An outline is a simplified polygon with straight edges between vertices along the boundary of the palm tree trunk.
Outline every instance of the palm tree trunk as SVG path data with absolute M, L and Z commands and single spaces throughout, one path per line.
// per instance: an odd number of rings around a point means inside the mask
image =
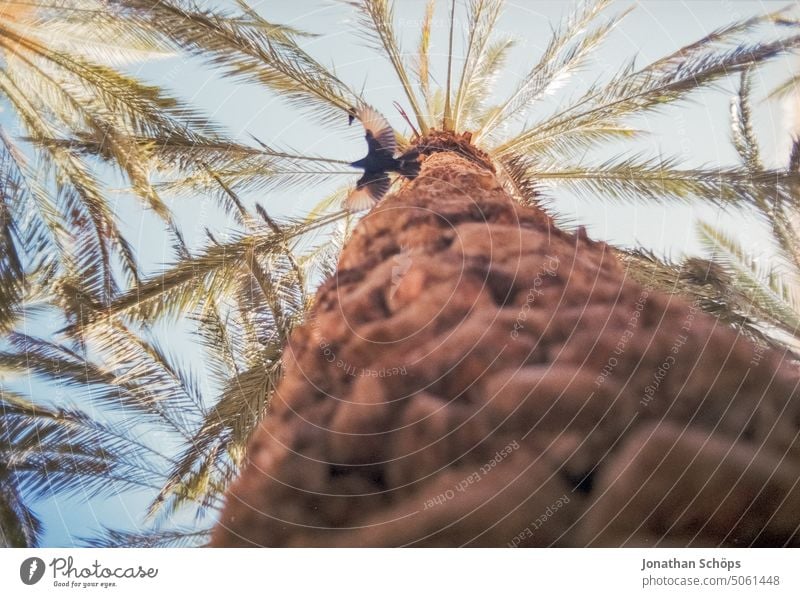
M 272 403 L 270 414 L 251 440 L 247 465 L 230 491 L 212 543 L 218 546 L 272 545 L 457 546 L 768 545 L 799 544 L 800 504 L 800 406 L 796 368 L 784 355 L 758 346 L 686 302 L 634 282 L 606 244 L 558 230 L 541 210 L 518 205 L 502 188 L 491 166 L 472 148 L 460 152 L 440 151 L 427 156 L 420 175 L 364 217 L 342 253 L 336 274 L 320 288 L 312 319 L 293 334 L 285 358 L 285 376 Z

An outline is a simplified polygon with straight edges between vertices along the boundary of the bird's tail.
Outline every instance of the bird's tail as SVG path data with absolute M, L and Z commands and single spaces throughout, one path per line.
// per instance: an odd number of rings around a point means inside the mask
M 396 171 L 400 174 L 408 178 L 415 178 L 420 172 L 419 153 L 416 149 L 412 149 L 397 158 L 397 164 Z

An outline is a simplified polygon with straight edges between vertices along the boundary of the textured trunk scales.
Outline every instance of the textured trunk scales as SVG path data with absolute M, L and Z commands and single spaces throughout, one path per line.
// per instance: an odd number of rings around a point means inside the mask
M 219 546 L 400 545 L 638 546 L 797 545 L 800 520 L 800 406 L 795 369 L 784 355 L 760 348 L 686 302 L 635 283 L 605 244 L 557 230 L 542 211 L 517 205 L 499 185 L 490 165 L 476 152 L 441 152 L 441 146 L 424 161 L 421 175 L 364 217 L 341 255 L 337 274 L 320 288 L 311 320 L 293 334 L 285 358 L 285 375 L 266 418 L 251 440 L 246 467 L 230 491 L 212 543 Z

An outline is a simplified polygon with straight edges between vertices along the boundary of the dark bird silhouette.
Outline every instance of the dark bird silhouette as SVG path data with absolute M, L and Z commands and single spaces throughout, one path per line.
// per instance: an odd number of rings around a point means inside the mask
M 394 131 L 386 119 L 374 109 L 368 106 L 363 106 L 356 111 L 356 116 L 364 127 L 369 153 L 363 158 L 350 164 L 354 167 L 364 169 L 364 174 L 357 182 L 356 188 L 350 193 L 345 201 L 345 207 L 351 211 L 359 211 L 371 208 L 388 192 L 391 182 L 387 173 L 394 172 L 412 179 L 419 173 L 418 151 L 411 150 L 396 158 L 394 157 L 397 147 Z

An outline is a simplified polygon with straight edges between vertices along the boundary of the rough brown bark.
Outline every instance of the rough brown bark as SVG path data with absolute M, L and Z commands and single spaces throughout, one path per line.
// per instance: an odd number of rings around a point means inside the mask
M 230 491 L 212 542 L 218 546 L 400 545 L 439 546 L 797 545 L 800 520 L 800 411 L 797 370 L 784 355 L 758 347 L 685 301 L 644 287 L 632 280 L 607 245 L 558 230 L 543 212 L 515 204 L 486 165 L 447 152 L 427 156 L 421 175 L 363 218 L 341 255 L 337 274 L 320 288 L 312 319 L 294 333 L 287 351 L 286 372 L 266 419 L 251 440 L 247 467 Z

